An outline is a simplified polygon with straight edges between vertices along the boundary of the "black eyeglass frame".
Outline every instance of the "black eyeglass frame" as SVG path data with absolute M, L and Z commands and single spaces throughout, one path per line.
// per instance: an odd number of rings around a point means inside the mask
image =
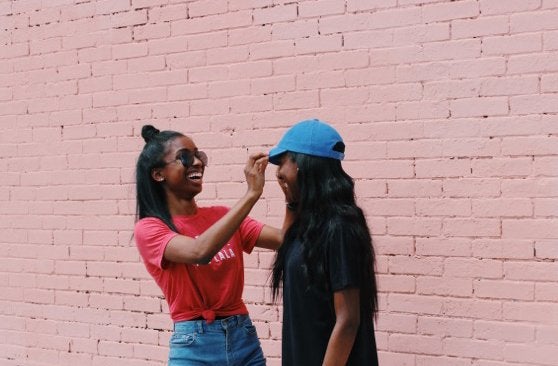
M 203 151 L 197 150 L 181 149 L 176 156 L 175 160 L 168 162 L 163 163 L 165 166 L 176 161 L 180 161 L 184 167 L 189 168 L 194 164 L 194 158 L 198 158 L 202 163 L 205 168 L 208 164 L 208 158 L 207 154 Z

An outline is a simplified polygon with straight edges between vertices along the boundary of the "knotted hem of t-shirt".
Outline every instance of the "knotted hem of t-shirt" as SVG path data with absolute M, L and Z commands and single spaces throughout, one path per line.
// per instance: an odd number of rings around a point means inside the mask
M 243 306 L 231 306 L 224 308 L 210 309 L 212 308 L 198 308 L 192 311 L 196 314 L 194 317 L 190 317 L 190 319 L 200 316 L 209 324 L 213 323 L 217 318 L 219 316 L 230 316 L 234 315 L 249 314 L 244 304 L 241 301 L 239 304 Z
M 203 310 L 201 314 L 202 316 L 207 322 L 209 324 L 213 323 L 216 317 L 216 312 L 210 309 L 205 309 L 207 310 Z

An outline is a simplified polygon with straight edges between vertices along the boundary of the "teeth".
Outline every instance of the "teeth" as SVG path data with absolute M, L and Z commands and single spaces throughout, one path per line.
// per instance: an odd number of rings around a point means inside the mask
M 200 179 L 202 178 L 202 174 L 200 173 L 191 173 L 193 174 L 189 174 L 188 177 L 190 179 Z

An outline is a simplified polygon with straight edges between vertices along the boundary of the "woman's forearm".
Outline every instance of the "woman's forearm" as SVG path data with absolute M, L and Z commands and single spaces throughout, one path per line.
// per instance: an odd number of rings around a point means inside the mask
M 337 322 L 331 334 L 326 351 L 324 359 L 323 366 L 342 366 L 346 365 L 348 359 L 358 332 L 358 323 L 348 322 L 341 323 Z
M 356 338 L 360 324 L 360 290 L 357 288 L 350 288 L 334 292 L 333 297 L 336 321 L 330 337 L 324 358 L 323 366 L 343 366 L 346 364 Z

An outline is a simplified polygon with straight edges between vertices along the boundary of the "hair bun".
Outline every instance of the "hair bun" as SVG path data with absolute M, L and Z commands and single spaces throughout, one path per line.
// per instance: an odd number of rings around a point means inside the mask
M 160 130 L 151 125 L 144 125 L 142 128 L 141 134 L 146 143 L 150 142 L 158 133 L 159 135 Z

